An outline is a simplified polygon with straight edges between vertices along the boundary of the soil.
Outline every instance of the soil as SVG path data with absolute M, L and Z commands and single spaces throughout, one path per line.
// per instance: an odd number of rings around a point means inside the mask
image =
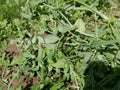
M 9 44 L 6 50 L 6 52 L 10 54 L 11 55 L 23 56 L 22 55 L 22 54 L 15 43 L 11 44 Z
M 19 78 L 16 77 L 13 79 L 12 73 L 16 73 L 17 71 L 16 66 L 10 66 L 6 67 L 4 66 L 0 66 L 0 79 L 5 80 L 7 80 L 7 84 L 6 82 L 7 85 L 4 85 L 2 81 L 0 81 L 0 87 L 4 87 L 4 89 L 2 90 L 7 90 L 7 86 L 11 81 L 11 86 L 14 87 L 22 86 L 23 88 L 23 90 L 29 90 L 30 86 L 34 85 L 32 84 L 37 84 L 39 81 L 40 80 L 38 76 L 35 76 L 31 77 L 27 75 L 26 76 L 24 72 L 18 73 L 20 74 Z M 9 55 L 10 56 L 14 57 L 15 55 L 18 56 L 22 56 L 22 54 L 18 48 L 16 44 L 17 43 L 11 43 L 13 44 L 8 44 L 7 49 L 6 47 L 5 53 Z
M 24 74 L 19 77 L 21 78 L 16 78 L 12 81 L 11 85 L 12 83 L 12 86 L 17 87 L 20 85 L 24 87 L 22 88 L 28 89 L 26 88 L 30 88 L 30 86 L 34 85 L 32 84 L 37 84 L 39 81 L 39 77 L 35 76 L 37 77 L 30 77 L 26 75 L 25 76 Z M 10 78 L 9 82 L 11 80 Z
M 16 71 L 15 67 L 0 67 L 1 72 L 0 70 L 1 73 L 0 74 L 0 78 L 4 79 L 3 80 L 7 78 L 8 78 L 7 81 L 7 85 L 11 82 L 11 86 L 16 88 L 20 86 L 22 86 L 24 90 L 29 90 L 30 86 L 35 85 L 33 84 L 38 84 L 40 79 L 38 78 L 40 77 L 36 76 L 31 77 L 27 75 L 26 75 L 22 72 L 21 74 L 20 72 L 20 77 L 17 78 L 16 76 L 13 80 L 13 75 L 11 78 L 12 73 L 16 73 Z M 2 82 L 0 82 L 0 86 L 4 87 L 4 90 L 7 90 L 7 86 L 5 86 Z M 10 71 L 11 72 L 7 73 L 8 69 Z M 2 77 L 3 72 L 4 74 Z M 5 70 L 7 71 L 4 71 Z

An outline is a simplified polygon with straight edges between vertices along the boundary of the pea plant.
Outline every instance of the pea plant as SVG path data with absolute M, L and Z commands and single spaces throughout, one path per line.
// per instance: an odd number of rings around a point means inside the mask
M 58 0 L 0 0 L 0 90 L 119 90 L 119 86 L 120 62 L 120 29 L 119 4 L 119 0 Z

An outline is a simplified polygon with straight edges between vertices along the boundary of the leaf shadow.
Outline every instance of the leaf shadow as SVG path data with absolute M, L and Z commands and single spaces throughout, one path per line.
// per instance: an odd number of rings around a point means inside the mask
M 84 74 L 85 76 L 84 81 L 85 79 L 85 86 L 83 90 L 120 90 L 120 86 L 119 88 L 120 82 L 120 67 L 117 67 L 113 68 L 104 62 L 102 61 L 93 61 L 91 62 L 90 62 Z

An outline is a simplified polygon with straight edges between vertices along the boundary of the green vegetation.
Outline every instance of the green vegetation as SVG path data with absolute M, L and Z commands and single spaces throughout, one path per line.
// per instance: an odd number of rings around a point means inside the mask
M 0 90 L 6 89 L 7 90 L 119 90 L 120 80 L 120 36 L 120 12 L 119 0 L 0 0 Z

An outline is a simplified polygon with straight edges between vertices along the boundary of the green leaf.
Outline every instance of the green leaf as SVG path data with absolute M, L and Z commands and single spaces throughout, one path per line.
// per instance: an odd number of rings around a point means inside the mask
M 25 58 L 21 56 L 15 56 L 12 61 L 10 65 L 16 65 L 17 64 L 18 65 L 22 65 L 24 62 L 26 58 Z
M 37 60 L 41 63 L 42 62 L 43 54 L 43 50 L 41 46 L 40 45 L 38 51 Z
M 31 89 L 29 90 L 39 90 L 40 85 L 39 84 L 35 84 L 30 87 Z
M 65 84 L 62 82 L 57 82 L 59 83 L 55 83 L 50 89 L 51 90 L 58 90 Z
M 39 0 L 33 1 L 35 0 L 30 0 L 30 2 L 29 3 L 31 8 L 35 8 L 41 1 Z
M 82 19 L 78 19 L 75 23 L 75 27 L 76 27 L 78 32 L 83 33 L 85 30 L 85 24 Z
M 80 74 L 84 74 L 85 71 L 87 67 L 87 64 L 84 62 L 80 62 L 77 66 L 77 72 Z
M 89 10 L 90 10 L 100 16 L 107 21 L 108 21 L 111 19 L 108 17 L 104 14 L 96 9 L 95 9 L 92 7 L 90 7 L 92 6 L 85 3 L 80 0 L 74 0 L 77 2 L 87 7 L 88 9 Z
M 3 90 L 2 86 L 1 88 L 0 86 L 0 90 Z
M 85 24 L 82 19 L 78 19 L 75 23 L 74 27 L 75 26 L 77 29 L 75 30 L 81 34 L 92 37 L 94 37 L 93 34 L 88 31 L 84 31 L 86 30 L 85 25 Z
M 31 15 L 25 14 L 27 13 L 22 13 L 22 17 L 27 18 L 27 19 L 31 18 Z
M 7 47 L 7 41 L 5 40 L 2 42 L 0 42 L 0 51 L 5 50 Z
M 113 54 L 109 52 L 103 52 L 104 55 L 108 58 L 112 60 L 114 58 L 114 54 Z
M 43 42 L 44 44 L 44 39 L 42 37 L 38 36 L 37 39 L 38 39 L 38 43 L 40 46 Z
M 55 35 L 47 35 L 45 38 L 45 43 L 53 43 L 57 42 L 59 38 Z
M 16 88 L 13 87 L 9 88 L 9 90 L 16 90 L 14 89 Z
M 120 39 L 116 39 L 114 40 L 104 41 L 100 40 L 102 41 L 96 41 L 91 44 L 92 47 L 96 47 L 97 48 L 101 46 L 112 45 L 116 43 L 119 43 L 120 41 Z
M 65 32 L 70 31 L 74 29 L 75 28 L 71 28 L 68 23 L 67 25 L 66 23 L 61 21 L 61 22 L 58 26 L 58 28 L 59 32 L 63 33 L 67 33 Z
M 22 90 L 22 86 L 20 86 L 15 89 L 17 90 Z
M 56 63 L 52 64 L 53 67 L 58 68 L 64 68 L 65 67 L 65 63 L 64 60 L 58 60 Z
M 4 19 L 1 23 L 0 21 L 0 27 L 4 28 L 7 24 L 7 20 Z
M 33 45 L 35 43 L 36 43 L 37 38 L 36 35 L 35 35 L 32 40 Z
M 117 53 L 116 58 L 119 59 L 120 59 L 120 49 Z
M 84 55 L 84 60 L 85 62 L 89 61 L 92 54 L 92 52 L 85 52 Z
M 70 70 L 71 80 L 75 80 L 76 76 L 76 72 L 74 70 L 73 65 L 70 65 Z
M 56 44 L 45 44 L 45 47 L 48 49 L 54 49 L 56 46 Z

